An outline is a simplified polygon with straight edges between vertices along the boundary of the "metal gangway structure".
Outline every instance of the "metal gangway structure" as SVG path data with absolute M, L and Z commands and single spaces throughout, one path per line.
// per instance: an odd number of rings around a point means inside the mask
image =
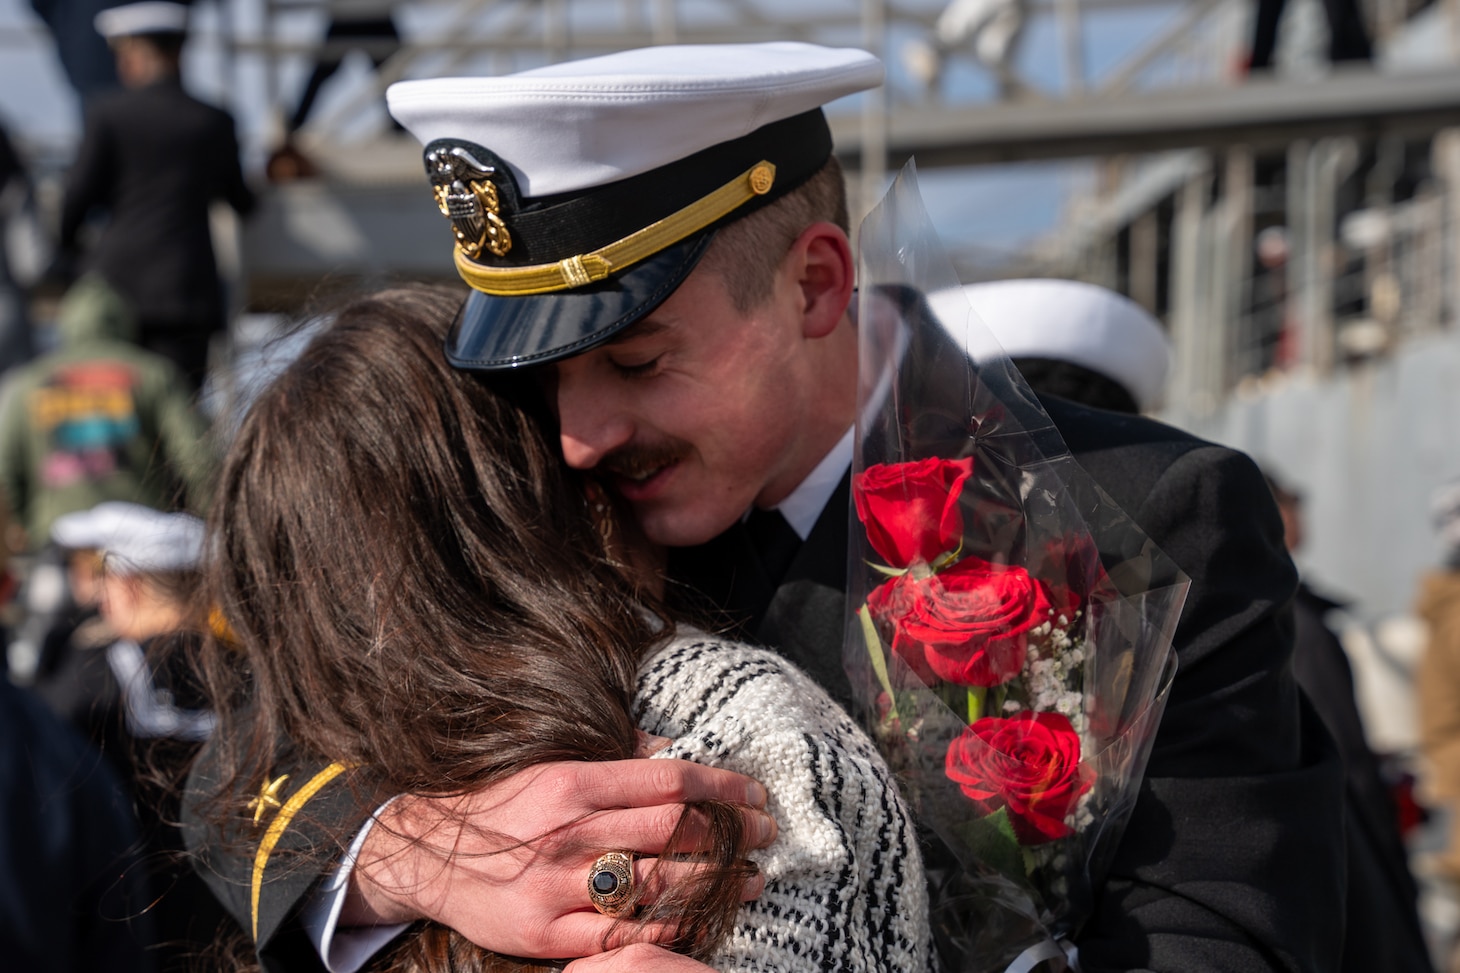
M 1221 152 L 1234 144 L 1261 149 L 1352 135 L 1369 139 L 1423 136 L 1460 122 L 1460 0 L 1440 0 L 1427 30 L 1444 32 L 1448 54 L 1415 71 L 1283 72 L 1257 82 L 1233 72 L 1244 51 L 1251 0 L 800 0 L 792 4 L 763 0 L 418 0 L 393 6 L 402 41 L 376 72 L 348 62 L 296 139 L 319 170 L 318 177 L 272 187 L 261 213 L 239 231 L 236 286 L 240 308 L 287 311 L 327 280 L 451 274 L 435 212 L 420 202 L 424 187 L 416 144 L 389 124 L 380 99 L 385 86 L 401 78 L 507 72 L 567 59 L 649 44 L 792 40 L 867 48 L 888 64 L 888 85 L 830 109 L 838 152 L 852 176 L 853 209 L 865 212 L 904 160 L 972 173 L 982 164 L 1060 158 L 1171 160 L 1161 153 Z M 348 5 L 351 0 L 198 0 L 193 61 L 208 60 L 212 93 L 235 111 L 256 167 L 282 136 L 282 123 L 310 65 L 338 42 L 320 43 L 329 3 Z M 1377 0 L 1369 15 L 1380 49 L 1411 26 L 1410 0 Z M 1071 272 L 1069 254 L 1063 263 L 1043 261 L 1047 272 Z M 971 277 L 990 274 L 972 257 L 963 261 Z

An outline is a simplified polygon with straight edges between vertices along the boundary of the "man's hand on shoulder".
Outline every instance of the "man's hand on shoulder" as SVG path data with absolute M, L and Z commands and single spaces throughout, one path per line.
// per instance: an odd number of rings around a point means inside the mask
M 683 803 L 710 800 L 746 804 L 746 832 L 753 847 L 765 847 L 775 838 L 775 823 L 763 810 L 766 792 L 759 783 L 737 774 L 684 761 L 636 759 L 610 762 L 561 762 L 535 767 L 477 792 L 454 797 L 400 797 L 385 810 L 360 851 L 341 925 L 376 925 L 428 918 L 453 928 L 482 947 L 504 954 L 533 958 L 585 956 L 622 943 L 604 941 L 615 921 L 594 911 L 588 897 L 587 880 L 591 863 L 606 851 L 628 851 L 644 857 L 635 862 L 635 881 L 645 882 L 680 821 Z M 645 893 L 648 898 L 694 865 L 664 862 Z M 757 877 L 745 891 L 746 899 L 758 897 L 763 882 Z M 627 925 L 615 933 L 636 931 Z M 703 839 L 691 833 L 690 844 Z

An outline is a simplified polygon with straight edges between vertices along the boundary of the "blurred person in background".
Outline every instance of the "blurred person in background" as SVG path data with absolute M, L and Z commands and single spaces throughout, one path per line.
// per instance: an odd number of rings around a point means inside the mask
M 1415 610 L 1429 630 L 1416 681 L 1421 748 L 1426 761 L 1424 784 L 1429 797 L 1445 806 L 1449 819 L 1449 835 L 1445 848 L 1431 857 L 1430 866 L 1452 893 L 1460 893 L 1460 796 L 1460 481 L 1453 481 L 1438 488 L 1431 497 L 1431 514 L 1442 550 L 1441 564 L 1423 575 Z M 1460 950 L 1455 943 L 1450 949 L 1448 970 L 1460 970 Z
M 1301 579 L 1293 604 L 1295 634 L 1294 675 L 1337 744 L 1345 766 L 1348 816 L 1346 822 L 1349 880 L 1348 922 L 1342 970 L 1347 973 L 1369 970 L 1425 971 L 1432 969 L 1417 909 L 1418 889 L 1409 865 L 1393 791 L 1378 757 L 1369 746 L 1358 706 L 1352 665 L 1337 635 L 1327 626 L 1327 616 L 1345 605 L 1317 593 Z M 1285 545 L 1294 555 L 1304 543 L 1303 496 L 1268 475 L 1268 484 L 1283 520 Z
M 29 191 L 29 180 L 23 160 L 10 139 L 4 126 L 0 124 L 0 373 L 30 358 L 33 353 L 33 343 L 27 307 L 27 296 L 12 271 L 8 244 L 10 222 L 21 209 Z
M 1324 625 L 1323 616 L 1338 604 L 1322 598 L 1300 581 L 1295 600 L 1294 675 L 1336 741 L 1345 766 L 1349 883 L 1346 910 L 1349 917 L 1340 968 L 1344 973 L 1381 970 L 1420 973 L 1432 969 L 1417 912 L 1417 888 L 1410 871 L 1395 808 L 1377 759 L 1368 747 L 1356 703 L 1352 671 L 1337 637 Z M 1162 400 L 1172 359 L 1171 342 L 1158 321 L 1135 302 L 1106 288 L 1075 281 L 1036 279 L 999 281 L 965 286 L 968 301 L 1037 393 L 1062 397 L 1093 407 L 1132 414 L 1155 409 Z M 1268 483 L 1283 519 L 1285 546 L 1293 553 L 1302 542 L 1301 499 L 1269 478 Z
M 0 496 L 15 521 L 13 544 L 34 554 L 20 595 L 25 615 L 8 650 L 11 676 L 25 683 L 32 677 L 48 633 L 73 614 L 63 554 L 48 542 L 56 518 L 110 500 L 133 501 L 159 510 L 202 506 L 211 461 L 205 425 L 192 406 L 184 378 L 172 362 L 129 343 L 137 325 L 130 305 L 98 276 L 88 275 L 76 283 L 61 302 L 57 318 L 60 348 L 11 371 L 0 389 Z
M 146 904 L 144 877 L 136 859 L 136 827 L 125 789 L 101 755 L 30 693 L 0 678 L 0 953 L 7 969 L 47 971 L 51 973 L 154 973 L 155 966 L 142 947 L 148 938 L 149 918 L 138 911 Z
M 124 90 L 97 97 L 88 107 L 81 145 L 67 179 L 60 226 L 59 253 L 51 278 L 68 280 L 79 267 L 95 272 L 133 304 L 139 319 L 138 339 L 142 346 L 172 360 L 197 388 L 206 369 L 210 339 L 226 325 L 224 297 L 214 257 L 208 213 L 211 202 L 224 199 L 241 215 L 251 211 L 255 201 L 241 173 L 233 119 L 224 111 L 193 99 L 182 87 L 179 71 L 188 8 L 176 3 L 146 2 L 112 8 L 96 16 L 96 28 L 110 42 Z M 82 258 L 82 230 L 88 219 L 103 211 L 108 218 L 93 247 Z
M 194 744 L 208 738 L 213 720 L 201 704 L 201 696 L 191 688 L 187 652 L 147 653 L 152 641 L 200 634 L 195 603 L 202 551 L 202 523 L 186 513 L 164 513 L 130 502 L 106 502 L 90 510 L 65 515 L 57 520 L 52 534 L 59 547 L 82 554 L 89 566 L 72 574 L 86 589 L 77 593 L 78 602 L 90 597 L 109 636 L 101 654 L 108 676 L 89 700 L 77 699 L 61 712 L 83 729 L 93 730 L 101 720 L 90 709 L 100 707 L 117 714 L 119 726 L 102 731 L 111 738 L 118 729 L 130 740 L 176 739 Z M 123 766 L 129 759 L 122 746 L 111 753 Z M 65 697 L 49 694 L 57 702 Z
M 56 517 L 110 500 L 126 500 L 165 510 L 202 504 L 209 467 L 206 427 L 191 403 L 182 377 L 171 361 L 131 345 L 137 318 L 124 298 L 97 276 L 87 276 L 67 291 L 56 318 L 61 347 L 12 372 L 0 393 L 0 490 L 26 533 L 30 549 L 44 545 Z
M 210 948 L 228 921 L 183 857 L 177 798 L 183 773 L 215 723 L 192 673 L 192 662 L 207 619 L 198 599 L 203 528 L 200 520 L 184 513 L 164 513 L 133 503 L 110 502 L 58 518 L 52 532 L 57 545 L 90 560 L 88 567 L 72 574 L 90 590 L 78 592 L 78 601 L 91 595 L 99 613 L 85 642 L 75 639 L 53 645 L 59 656 L 44 660 L 35 691 L 76 727 L 89 734 L 124 779 L 137 808 L 150 895 L 146 909 L 152 925 L 152 954 L 160 973 L 185 970 Z
M 1120 294 L 1094 284 L 1060 279 L 1013 279 L 966 285 L 963 290 L 968 302 L 1036 393 L 1058 396 L 1097 408 L 1133 414 L 1154 411 L 1163 401 L 1173 353 L 1170 340 L 1161 324 L 1139 304 Z
M 64 572 L 65 595 L 56 599 L 59 608 L 49 615 L 50 627 L 42 632 L 37 661 L 26 674 L 29 684 L 53 710 L 100 747 L 103 752 L 125 762 L 119 699 L 114 677 L 106 664 L 106 649 L 117 637 L 100 613 L 103 553 L 93 548 L 68 549 L 55 544 L 56 559 L 52 563 Z
M 936 88 L 943 78 L 946 58 L 955 51 L 970 50 L 975 60 L 990 73 L 997 84 L 1000 98 L 1009 99 L 1022 95 L 1026 88 L 1014 67 L 1028 16 L 1028 0 L 952 0 L 938 16 L 928 39 L 917 38 L 907 41 L 902 47 L 903 63 L 925 88 Z
M 1323 7 L 1329 32 L 1327 55 L 1330 63 L 1358 62 L 1367 63 L 1372 60 L 1372 47 L 1360 5 L 1357 0 L 1323 0 Z M 1247 67 L 1249 72 L 1271 70 L 1277 46 L 1279 27 L 1287 0 L 1257 0 L 1250 55 Z

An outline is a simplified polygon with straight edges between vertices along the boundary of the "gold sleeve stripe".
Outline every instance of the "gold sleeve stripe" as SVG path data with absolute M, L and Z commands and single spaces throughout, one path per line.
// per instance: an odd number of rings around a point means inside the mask
M 763 160 L 728 183 L 671 215 L 610 244 L 589 253 L 577 255 L 552 263 L 518 267 L 486 267 L 471 260 L 458 245 L 455 251 L 455 265 L 462 279 L 476 290 L 496 296 L 522 296 L 549 293 L 581 286 L 604 279 L 613 272 L 624 269 L 707 227 L 757 196 L 767 194 L 774 184 L 775 165 Z
M 257 849 L 252 877 L 251 910 L 254 942 L 258 940 L 258 911 L 264 872 L 270 856 L 294 817 L 321 789 L 347 769 L 345 764 L 337 762 L 329 765 L 313 777 L 289 798 L 271 822 Z

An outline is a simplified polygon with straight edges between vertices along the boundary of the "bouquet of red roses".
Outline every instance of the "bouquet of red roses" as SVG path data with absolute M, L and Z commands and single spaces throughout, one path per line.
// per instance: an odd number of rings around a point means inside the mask
M 1028 970 L 1042 960 L 1074 965 L 1071 940 L 1086 917 L 1133 804 L 1176 662 L 1170 646 L 1188 582 L 1075 463 L 1042 406 L 970 310 L 927 221 L 910 167 L 861 227 L 860 407 L 854 471 L 846 667 L 868 722 L 932 840 L 927 862 L 933 883 L 933 924 L 945 965 L 956 970 Z

